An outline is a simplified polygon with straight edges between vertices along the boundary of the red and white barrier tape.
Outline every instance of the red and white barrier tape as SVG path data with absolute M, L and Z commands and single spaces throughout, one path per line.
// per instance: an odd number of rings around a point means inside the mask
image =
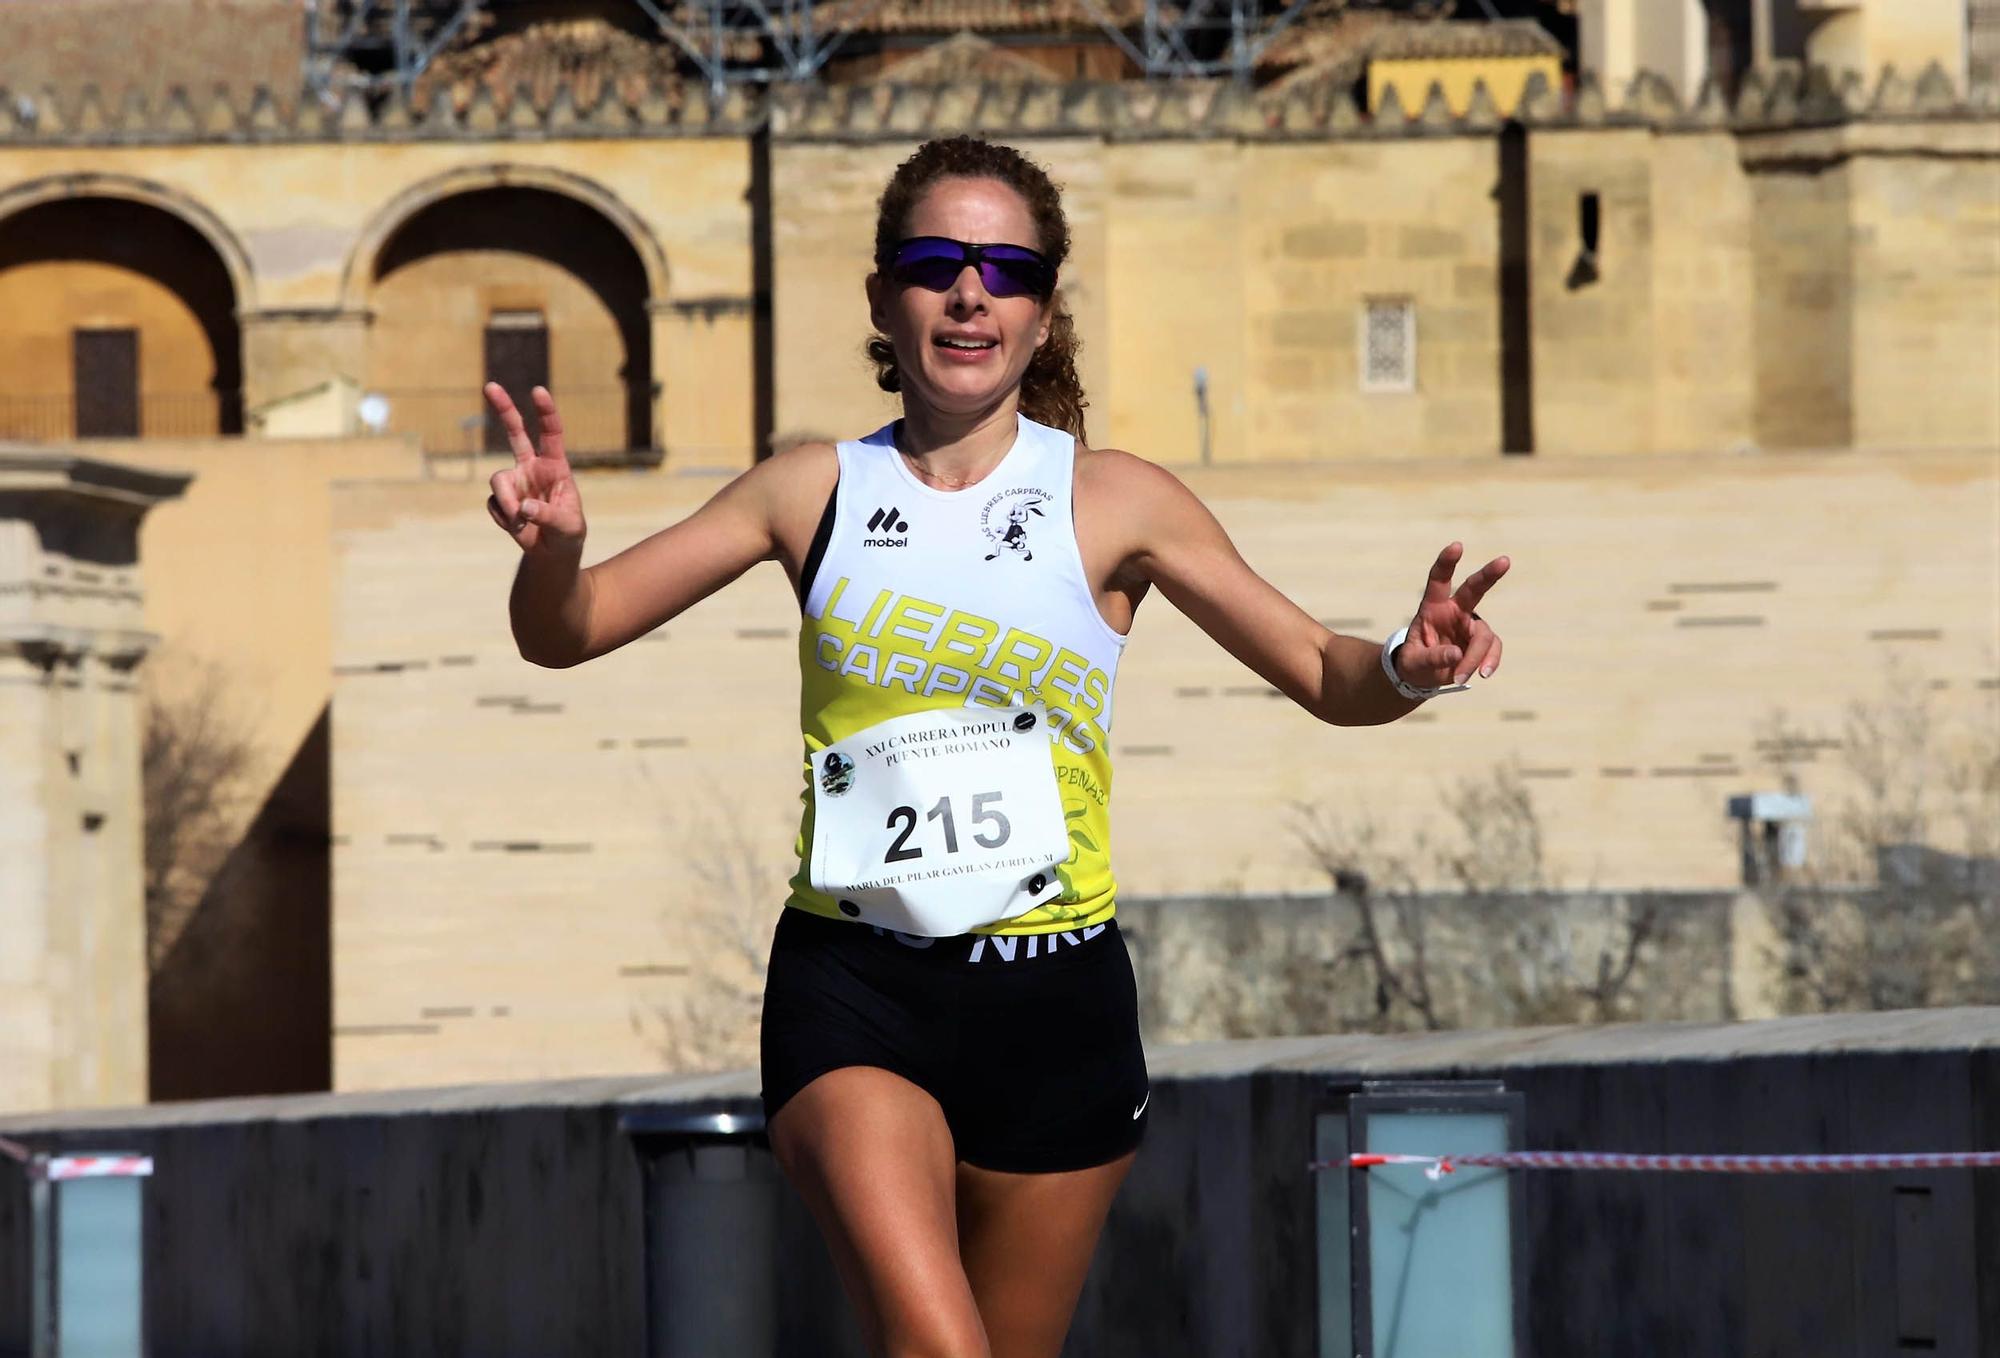
M 1704 1155 L 1571 1151 L 1566 1152 L 1520 1151 L 1435 1156 L 1387 1153 L 1354 1153 L 1342 1161 L 1313 1161 L 1310 1170 L 1405 1165 L 1420 1166 L 1433 1181 L 1461 1167 L 1768 1174 L 1866 1172 L 2000 1167 L 2000 1151 L 1907 1153 L 1766 1155 Z
M 154 1163 L 150 1156 L 66 1156 L 48 1158 L 42 1165 L 42 1177 L 50 1181 L 61 1181 L 92 1178 L 150 1177 L 153 1173 Z

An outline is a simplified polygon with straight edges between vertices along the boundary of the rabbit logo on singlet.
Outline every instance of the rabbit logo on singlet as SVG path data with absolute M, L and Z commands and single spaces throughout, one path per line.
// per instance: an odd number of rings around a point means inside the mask
M 1025 489 L 998 494 L 981 509 L 981 529 L 993 546 L 984 559 L 990 562 L 1005 553 L 1012 553 L 1024 561 L 1033 560 L 1033 554 L 1028 537 L 1031 519 L 1045 517 L 1041 506 L 1051 499 L 1044 491 Z

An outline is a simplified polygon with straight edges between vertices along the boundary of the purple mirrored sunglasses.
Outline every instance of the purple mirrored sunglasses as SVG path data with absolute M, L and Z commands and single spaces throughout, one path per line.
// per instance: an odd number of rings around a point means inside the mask
M 885 270 L 896 282 L 940 292 L 948 290 L 966 266 L 977 266 L 984 289 L 993 297 L 1048 296 L 1055 290 L 1056 270 L 1042 254 L 1030 248 L 1007 244 L 973 244 L 943 237 L 921 236 L 898 242 Z

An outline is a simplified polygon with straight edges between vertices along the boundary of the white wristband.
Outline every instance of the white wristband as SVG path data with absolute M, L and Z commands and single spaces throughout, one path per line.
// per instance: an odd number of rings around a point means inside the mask
M 1409 683 L 1403 679 L 1396 669 L 1393 658 L 1396 651 L 1407 639 L 1409 628 L 1405 626 L 1393 634 L 1385 641 L 1381 654 L 1381 662 L 1384 673 L 1400 695 L 1409 701 L 1422 702 L 1441 694 L 1467 691 L 1469 683 L 1432 688 L 1422 688 Z

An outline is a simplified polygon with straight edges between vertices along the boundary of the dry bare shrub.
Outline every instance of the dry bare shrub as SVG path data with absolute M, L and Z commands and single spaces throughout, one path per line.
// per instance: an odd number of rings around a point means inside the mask
M 1894 667 L 1880 696 L 1849 705 L 1837 741 L 1810 731 L 1779 713 L 1767 720 L 1761 745 L 1792 787 L 1804 788 L 1806 754 L 1838 745 L 1838 757 L 1815 789 L 1822 804 L 1806 865 L 1764 885 L 1758 892 L 1779 939 L 1769 959 L 1779 979 L 1778 1002 L 1787 1013 L 1874 1010 L 2000 1003 L 2000 698 L 1981 696 L 1970 713 L 1941 713 L 1927 683 L 1904 667 Z
M 670 1070 L 687 1072 L 735 1069 L 757 1064 L 760 1012 L 770 945 L 785 896 L 790 857 L 778 835 L 749 835 L 732 805 L 722 804 L 692 816 L 694 849 L 686 863 L 699 886 L 696 898 L 682 903 L 666 913 L 666 927 L 683 941 L 689 969 L 675 992 L 635 1022 Z
M 1392 838 L 1370 819 L 1343 819 L 1314 806 L 1297 809 L 1298 840 L 1339 898 L 1351 905 L 1355 922 L 1338 953 L 1336 970 L 1361 976 L 1366 1003 L 1339 1016 L 1341 1027 L 1374 1031 L 1607 1021 L 1628 1016 L 1640 971 L 1658 958 L 1671 933 L 1666 907 L 1650 897 L 1564 890 L 1546 861 L 1541 820 L 1529 787 L 1515 767 L 1504 765 L 1458 783 L 1442 799 L 1447 813 L 1439 825 Z
M 149 971 L 157 971 L 183 933 L 241 832 L 241 805 L 258 762 L 252 724 L 222 667 L 171 657 L 154 659 L 172 674 L 169 684 L 149 683 L 143 718 L 141 761 L 143 820 L 143 866 Z

